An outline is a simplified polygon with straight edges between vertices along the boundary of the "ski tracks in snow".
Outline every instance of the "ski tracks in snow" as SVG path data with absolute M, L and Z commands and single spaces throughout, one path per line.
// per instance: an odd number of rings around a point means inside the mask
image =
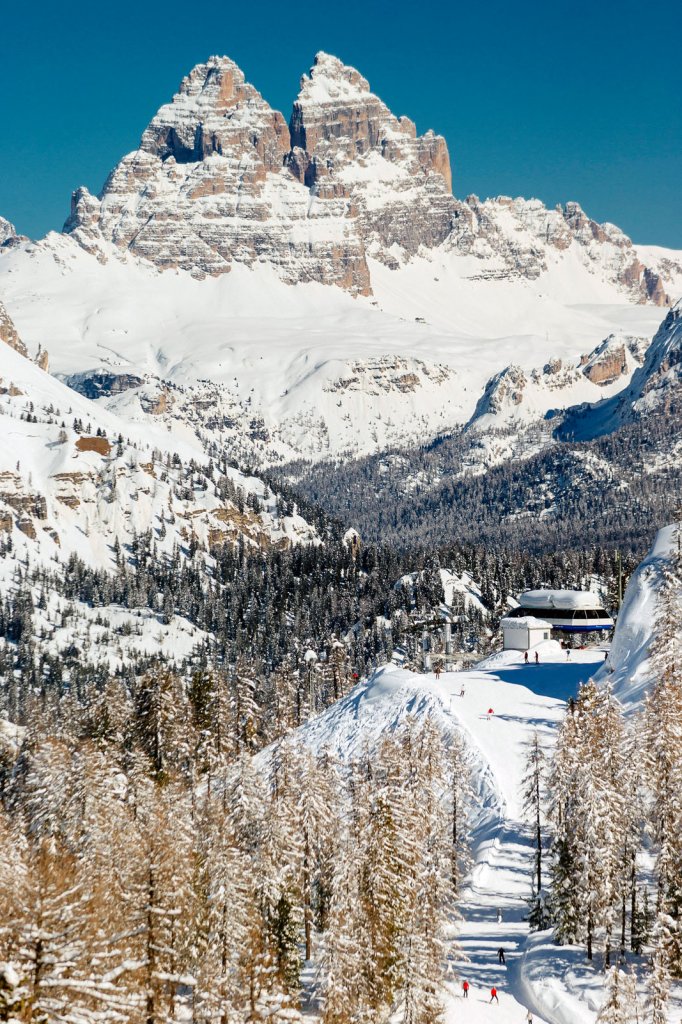
M 475 864 L 464 887 L 460 907 L 463 918 L 456 935 L 464 957 L 454 962 L 457 976 L 447 981 L 446 1024 L 526 1024 L 529 1008 L 535 1024 L 564 1024 L 564 1017 L 534 1004 L 532 988 L 524 981 L 523 962 L 529 934 L 527 917 L 534 858 L 532 831 L 522 820 L 521 793 L 528 744 L 537 728 L 544 746 L 550 746 L 564 710 L 564 687 L 571 690 L 597 670 L 604 656 L 596 651 L 576 652 L 568 673 L 558 645 L 551 642 L 541 647 L 542 669 L 521 663 L 521 655 L 506 652 L 483 670 L 466 674 L 464 699 L 459 696 L 463 674 L 444 678 L 444 704 L 479 756 L 486 783 L 495 795 L 476 831 L 474 847 Z M 462 983 L 466 979 L 470 985 L 468 998 L 463 998 Z M 497 988 L 499 1003 L 491 1002 L 490 988 Z M 500 964 L 497 950 L 504 949 L 506 964 Z M 489 718 L 487 708 L 495 709 Z

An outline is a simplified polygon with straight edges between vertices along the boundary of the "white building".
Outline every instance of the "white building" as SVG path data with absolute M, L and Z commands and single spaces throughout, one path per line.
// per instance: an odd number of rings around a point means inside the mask
M 522 617 L 506 618 L 501 620 L 501 625 L 503 632 L 503 646 L 505 650 L 516 650 L 525 651 L 530 649 L 542 642 L 551 638 L 552 627 L 550 623 L 533 616 L 524 616 Z

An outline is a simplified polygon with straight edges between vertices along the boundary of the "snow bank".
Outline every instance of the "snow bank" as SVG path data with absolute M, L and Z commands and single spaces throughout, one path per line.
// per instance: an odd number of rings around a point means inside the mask
M 650 681 L 649 648 L 658 609 L 658 600 L 662 582 L 662 573 L 676 545 L 676 526 L 671 525 L 659 530 L 651 550 L 633 574 L 628 584 L 614 633 L 608 662 L 598 674 L 599 682 L 610 680 L 614 693 L 627 708 L 634 709 L 641 703 Z

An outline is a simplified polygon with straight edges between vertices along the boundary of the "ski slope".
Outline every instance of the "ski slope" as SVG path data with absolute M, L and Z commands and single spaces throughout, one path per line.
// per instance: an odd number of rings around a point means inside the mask
M 550 753 L 568 700 L 591 676 L 609 677 L 618 638 L 607 663 L 605 646 L 565 652 L 555 640 L 538 645 L 539 663 L 524 664 L 522 652 L 505 651 L 490 657 L 470 671 L 420 675 L 392 665 L 379 669 L 369 680 L 301 729 L 302 739 L 314 750 L 324 749 L 344 760 L 372 749 L 384 733 L 395 731 L 408 716 L 429 716 L 446 737 L 457 732 L 466 737 L 476 804 L 472 824 L 473 868 L 463 888 L 460 910 L 463 916 L 456 938 L 464 954 L 447 977 L 445 1024 L 523 1024 L 530 1009 L 535 1024 L 594 1024 L 604 998 L 604 979 L 599 958 L 588 964 L 583 947 L 554 946 L 549 932 L 530 934 L 526 918 L 534 859 L 532 831 L 523 819 L 522 786 L 528 745 L 537 729 L 542 746 Z M 673 993 L 668 1018 L 678 1024 L 682 1008 L 680 992 Z M 499 1003 L 490 1005 L 490 988 L 497 987 Z M 497 949 L 504 948 L 507 965 L 498 964 Z M 471 986 L 465 1001 L 461 986 L 465 978 Z
M 524 820 L 521 794 L 527 748 L 536 728 L 543 746 L 550 749 L 567 700 L 605 660 L 603 650 L 572 651 L 569 659 L 554 640 L 538 646 L 539 664 L 525 664 L 521 652 L 503 652 L 488 659 L 474 671 L 443 676 L 440 681 L 453 723 L 463 731 L 488 771 L 496 812 L 475 828 L 475 865 L 464 889 L 461 912 L 464 918 L 458 938 L 468 961 L 457 962 L 458 979 L 448 984 L 447 1024 L 496 1021 L 505 1024 L 524 1021 L 529 1008 L 536 1023 L 565 1024 L 543 995 L 528 984 L 523 965 L 529 926 L 525 920 L 533 863 L 532 839 Z M 471 986 L 467 1000 L 462 998 L 461 982 L 465 977 Z M 489 1003 L 491 986 L 498 990 L 499 1004 Z M 498 964 L 497 949 L 504 948 L 506 965 Z M 574 1022 L 591 1021 L 592 1016 L 571 1016 Z
M 441 675 L 419 675 L 391 665 L 379 670 L 362 686 L 302 728 L 302 739 L 315 750 L 325 749 L 346 760 L 373 746 L 385 732 L 394 731 L 407 716 L 430 716 L 446 737 L 458 731 L 467 738 L 476 808 L 473 824 L 474 867 L 463 890 L 461 909 L 464 919 L 456 935 L 465 957 L 454 964 L 456 971 L 447 981 L 446 1024 L 484 1024 L 489 1021 L 507 1024 L 525 1021 L 529 1007 L 537 1024 L 592 1024 L 595 1014 L 579 993 L 570 997 L 564 981 L 555 979 L 548 990 L 536 981 L 527 949 L 529 935 L 526 916 L 533 862 L 532 838 L 523 817 L 521 793 L 527 747 L 537 728 L 543 747 L 551 748 L 568 699 L 604 662 L 604 649 L 573 650 L 569 657 L 554 640 L 538 645 L 539 664 L 524 664 L 522 653 L 509 651 L 491 656 L 472 670 Z M 497 950 L 502 947 L 507 955 L 507 966 L 498 965 Z M 471 986 L 468 999 L 462 997 L 461 982 L 466 978 Z M 499 1003 L 490 1005 L 490 987 L 497 987 Z M 572 1006 L 568 1018 L 556 1007 L 558 1003 Z

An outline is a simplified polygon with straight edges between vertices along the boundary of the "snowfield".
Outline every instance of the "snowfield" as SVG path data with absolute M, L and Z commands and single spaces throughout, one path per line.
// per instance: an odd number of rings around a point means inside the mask
M 139 376 L 148 391 L 167 381 L 176 391 L 174 408 L 158 419 L 142 410 L 137 389 L 100 400 L 131 420 L 164 427 L 185 443 L 193 441 L 194 398 L 223 414 L 225 441 L 246 446 L 243 459 L 255 457 L 270 463 L 301 456 L 312 459 L 362 454 L 430 438 L 470 421 L 489 377 L 513 362 L 528 374 L 556 358 L 572 368 L 614 331 L 650 340 L 663 316 L 659 306 L 633 305 L 624 293 L 586 266 L 580 253 L 570 251 L 537 279 L 474 279 L 479 260 L 437 248 L 394 270 L 370 260 L 374 296 L 353 298 L 341 290 L 314 283 L 286 285 L 267 264 L 252 269 L 236 264 L 229 274 L 198 281 L 185 271 L 162 273 L 138 260 L 122 261 L 117 252 L 103 265 L 70 237 L 52 234 L 42 241 L 0 253 L 0 296 L 28 349 L 48 348 L 52 372 L 67 377 L 95 371 Z M 533 422 L 549 409 L 599 400 L 626 386 L 635 362 L 624 376 L 604 389 L 575 371 L 566 389 L 529 385 L 522 404 L 511 408 L 515 422 Z M 264 423 L 254 436 L 254 419 Z

